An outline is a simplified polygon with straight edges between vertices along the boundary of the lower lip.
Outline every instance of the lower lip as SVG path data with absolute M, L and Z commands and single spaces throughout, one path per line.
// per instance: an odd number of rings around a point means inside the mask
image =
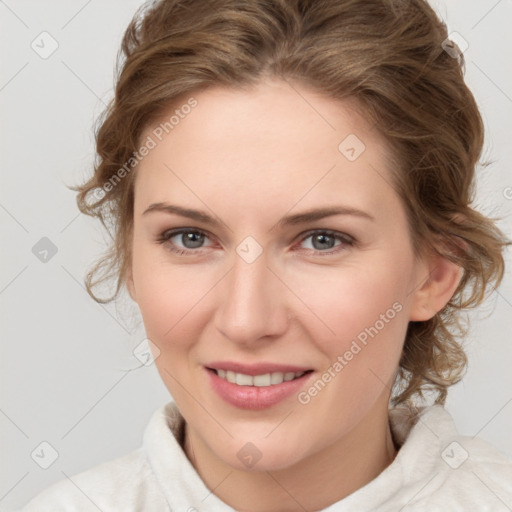
M 259 410 L 271 407 L 279 403 L 292 395 L 297 394 L 311 376 L 313 372 L 308 373 L 298 378 L 291 381 L 284 381 L 283 383 L 274 385 L 261 387 L 255 386 L 242 386 L 231 383 L 220 377 L 213 370 L 205 369 L 207 373 L 214 391 L 223 399 L 230 404 L 241 409 Z

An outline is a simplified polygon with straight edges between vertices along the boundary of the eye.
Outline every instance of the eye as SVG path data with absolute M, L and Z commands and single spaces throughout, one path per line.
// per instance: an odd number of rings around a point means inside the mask
M 200 254 L 202 249 L 209 246 L 204 245 L 205 241 L 209 239 L 208 234 L 201 230 L 192 228 L 182 228 L 178 229 L 165 231 L 158 237 L 157 242 L 163 244 L 170 250 L 180 255 L 185 255 Z M 355 244 L 355 239 L 346 234 L 329 230 L 314 230 L 303 235 L 298 245 L 304 244 L 308 239 L 312 240 L 305 244 L 310 246 L 305 248 L 321 255 L 334 254 L 344 250 Z
M 200 230 L 189 228 L 183 228 L 175 230 L 169 230 L 162 233 L 156 241 L 164 245 L 172 251 L 178 254 L 189 254 L 202 252 L 196 249 L 203 249 L 203 244 L 208 238 L 207 234 Z
M 354 245 L 355 241 L 352 237 L 346 234 L 328 230 L 316 230 L 308 233 L 301 238 L 301 245 L 309 239 L 312 240 L 305 245 L 309 245 L 307 248 L 322 254 L 323 255 L 333 254 L 341 251 L 347 249 L 347 247 Z

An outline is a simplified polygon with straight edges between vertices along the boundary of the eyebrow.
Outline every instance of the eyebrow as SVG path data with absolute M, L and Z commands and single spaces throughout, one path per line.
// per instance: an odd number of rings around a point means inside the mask
M 350 215 L 373 221 L 376 219 L 370 214 L 362 210 L 353 207 L 343 206 L 337 207 L 333 207 L 313 209 L 300 213 L 286 216 L 279 220 L 269 231 L 282 228 L 291 225 L 297 225 L 322 219 L 328 217 L 338 215 Z M 183 216 L 214 227 L 220 227 L 221 222 L 202 211 L 159 202 L 151 204 L 141 215 L 146 215 L 152 212 L 161 212 Z

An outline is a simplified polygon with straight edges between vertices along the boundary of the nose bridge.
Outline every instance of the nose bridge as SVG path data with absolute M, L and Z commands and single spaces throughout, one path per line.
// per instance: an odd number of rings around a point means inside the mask
M 278 282 L 272 272 L 267 268 L 268 263 L 265 252 L 261 254 L 255 259 L 245 258 L 243 253 L 238 253 L 234 255 L 233 268 L 226 277 L 221 293 L 219 307 L 217 313 L 217 326 L 226 336 L 234 341 L 247 343 L 265 336 L 275 335 L 285 328 L 286 318 L 285 306 L 282 301 L 284 296 L 279 290 Z

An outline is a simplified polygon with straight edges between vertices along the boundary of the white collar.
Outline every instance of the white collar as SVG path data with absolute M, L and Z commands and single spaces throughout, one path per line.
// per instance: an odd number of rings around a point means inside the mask
M 458 435 L 451 415 L 440 404 L 418 409 L 410 409 L 401 405 L 390 410 L 390 424 L 394 439 L 402 446 L 393 462 L 372 481 L 340 501 L 324 509 L 325 512 L 345 512 L 373 510 L 405 488 L 419 483 L 434 470 L 434 466 L 440 459 L 439 455 L 445 447 L 446 439 Z M 163 493 L 172 510 L 187 511 L 234 512 L 234 509 L 227 505 L 208 489 L 190 462 L 179 443 L 179 439 L 183 432 L 184 420 L 174 402 L 169 402 L 155 411 L 144 433 L 143 441 L 144 449 Z

